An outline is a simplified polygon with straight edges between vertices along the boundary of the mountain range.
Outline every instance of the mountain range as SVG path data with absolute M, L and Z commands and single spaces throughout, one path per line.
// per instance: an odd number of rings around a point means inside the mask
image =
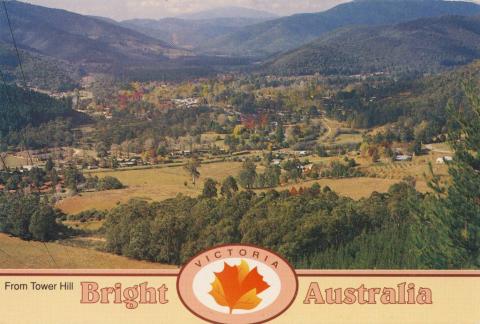
M 263 57 L 294 49 L 310 42 L 327 33 L 337 29 L 352 26 L 372 26 L 387 25 L 409 21 L 420 18 L 435 17 L 446 15 L 462 15 L 467 16 L 480 14 L 480 6 L 471 2 L 455 1 L 423 0 L 364 0 L 342 4 L 324 12 L 308 14 L 299 14 L 272 20 L 257 24 L 244 27 L 237 31 L 213 39 L 198 47 L 197 50 L 207 53 L 214 54 Z
M 299 14 L 287 17 L 275 18 L 268 13 L 228 8 L 183 17 L 154 20 L 139 19 L 119 22 L 107 18 L 86 16 L 62 10 L 43 7 L 16 1 L 6 1 L 28 81 L 42 88 L 47 85 L 57 89 L 74 87 L 82 76 L 93 73 L 107 73 L 129 79 L 150 80 L 201 77 L 232 69 L 241 69 L 253 62 L 260 62 L 249 69 L 260 68 L 261 72 L 289 74 L 323 73 L 328 74 L 350 74 L 381 71 L 413 71 L 433 72 L 468 63 L 480 57 L 479 16 L 480 6 L 471 2 L 430 0 L 363 0 L 343 4 L 321 13 Z M 0 66 L 10 80 L 19 80 L 19 68 L 5 15 L 0 10 Z
M 152 37 L 166 42 L 174 46 L 190 49 L 194 49 L 211 40 L 239 30 L 243 27 L 256 24 L 266 20 L 262 18 L 252 18 L 236 17 L 224 18 L 216 18 L 192 20 L 176 18 L 166 18 L 158 20 L 146 19 L 136 19 L 124 21 L 120 23 L 123 26 L 137 31 Z
M 192 13 L 180 15 L 175 18 L 191 20 L 204 20 L 222 18 L 244 18 L 264 20 L 278 18 L 278 15 L 268 12 L 249 8 L 234 6 L 224 6 L 226 7 L 221 7 Z
M 8 1 L 7 6 L 18 46 L 22 50 L 86 66 L 93 65 L 97 68 L 103 65 L 120 64 L 135 64 L 143 62 L 154 62 L 188 54 L 185 50 L 175 48 L 168 44 L 143 34 L 106 21 L 61 10 L 32 5 L 16 1 Z M 4 14 L 0 20 L 0 42 L 11 43 L 11 36 Z
M 392 26 L 353 28 L 346 28 L 329 34 L 305 46 L 274 58 L 267 65 L 267 69 L 275 73 L 292 74 L 310 74 L 314 73 L 329 74 L 353 74 L 377 72 L 404 72 L 408 71 L 437 72 L 453 66 L 464 65 L 480 58 L 480 16 L 469 17 L 461 16 L 445 16 L 436 18 L 425 18 Z
M 108 73 L 122 78 L 151 79 L 172 79 L 206 76 L 214 73 L 215 69 L 245 64 L 244 60 L 200 56 L 186 49 L 177 47 L 168 42 L 157 39 L 123 26 L 114 20 L 98 17 L 86 16 L 62 10 L 33 5 L 17 1 L 7 1 L 6 3 L 28 83 L 39 88 L 53 90 L 69 89 L 78 84 L 82 76 L 93 73 Z M 19 63 L 16 57 L 7 20 L 3 10 L 0 10 L 0 66 L 9 79 L 19 82 L 21 76 Z

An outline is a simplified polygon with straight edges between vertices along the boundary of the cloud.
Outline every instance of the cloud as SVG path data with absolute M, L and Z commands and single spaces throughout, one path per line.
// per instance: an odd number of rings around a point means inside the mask
M 300 12 L 315 12 L 322 11 L 348 0 L 237 0 L 133 0 L 84 0 L 80 1 L 76 0 L 25 0 L 26 2 L 55 8 L 59 8 L 84 14 L 102 16 L 113 18 L 119 20 L 135 18 L 159 18 L 172 16 L 220 7 L 233 6 L 239 6 L 267 11 L 282 15 L 287 15 Z

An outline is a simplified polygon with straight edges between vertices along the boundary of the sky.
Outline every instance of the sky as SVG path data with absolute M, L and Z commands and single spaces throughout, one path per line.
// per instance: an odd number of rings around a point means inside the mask
M 317 12 L 325 10 L 349 0 L 22 0 L 22 1 L 49 7 L 65 9 L 71 11 L 83 14 L 101 16 L 112 18 L 118 20 L 137 18 L 148 18 L 157 19 L 165 17 L 169 17 L 206 10 L 218 7 L 233 6 L 238 6 L 268 11 L 280 15 L 288 15 L 303 12 Z

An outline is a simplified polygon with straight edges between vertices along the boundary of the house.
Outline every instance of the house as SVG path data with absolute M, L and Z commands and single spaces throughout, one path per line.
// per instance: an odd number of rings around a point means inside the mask
M 180 107 L 187 108 L 193 108 L 198 106 L 200 102 L 199 99 L 195 98 L 188 98 L 184 99 L 172 99 L 173 102 L 177 107 L 182 108 Z
M 440 157 L 436 160 L 436 164 L 444 164 L 449 163 L 453 161 L 453 158 L 450 156 L 442 156 L 444 157 Z
M 311 154 L 309 151 L 297 151 L 296 150 L 295 155 L 305 157 L 303 156 L 307 156 Z
M 307 174 L 313 171 L 314 167 L 314 164 L 307 164 L 309 165 L 305 165 L 301 167 L 303 172 L 303 173 Z
M 22 172 L 25 171 L 32 171 L 32 169 L 36 166 L 30 165 L 24 165 L 20 171 Z
M 132 167 L 138 165 L 134 162 L 129 161 L 129 162 L 124 163 L 123 166 L 121 163 L 120 166 L 127 167 Z
M 410 161 L 412 160 L 412 156 L 408 155 L 396 155 L 395 157 L 395 161 L 401 162 Z

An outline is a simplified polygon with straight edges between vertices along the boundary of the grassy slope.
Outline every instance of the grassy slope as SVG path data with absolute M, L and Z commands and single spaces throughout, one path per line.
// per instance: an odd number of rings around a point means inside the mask
M 55 243 L 46 243 L 47 249 L 42 243 L 23 241 L 17 238 L 10 237 L 4 234 L 0 234 L 0 268 L 5 269 L 52 269 L 56 268 L 69 269 L 157 269 L 174 268 L 173 266 L 132 260 L 127 258 L 87 249 L 76 248 Z M 50 253 L 55 261 L 53 262 L 48 253 Z

